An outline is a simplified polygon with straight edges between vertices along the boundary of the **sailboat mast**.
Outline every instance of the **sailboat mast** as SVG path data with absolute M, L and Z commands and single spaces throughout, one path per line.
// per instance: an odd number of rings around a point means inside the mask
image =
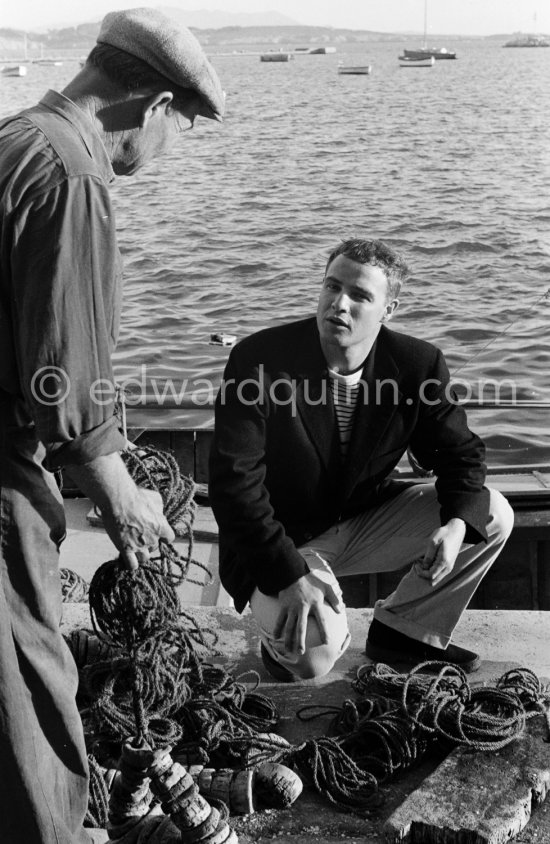
M 424 0 L 424 33 L 422 46 L 424 50 L 425 49 L 427 48 L 427 0 Z

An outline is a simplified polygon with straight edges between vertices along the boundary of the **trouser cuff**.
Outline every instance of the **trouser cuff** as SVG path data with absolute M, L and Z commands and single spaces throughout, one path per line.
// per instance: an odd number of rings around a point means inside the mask
M 376 620 L 409 637 L 437 648 L 445 649 L 451 641 L 451 635 L 435 632 L 424 627 L 416 622 L 394 612 L 386 610 L 380 605 L 384 601 L 379 601 L 375 604 L 374 617 Z

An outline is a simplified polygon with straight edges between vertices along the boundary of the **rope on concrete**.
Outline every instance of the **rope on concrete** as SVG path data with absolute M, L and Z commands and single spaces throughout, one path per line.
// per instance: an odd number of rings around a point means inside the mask
M 550 725 L 550 692 L 529 669 L 516 669 L 503 675 L 493 686 L 471 688 L 463 671 L 455 666 L 437 662 L 427 662 L 419 665 L 407 674 L 401 674 L 383 663 L 360 666 L 352 686 L 361 697 L 357 700 L 345 700 L 341 708 L 318 706 L 303 707 L 297 714 L 304 721 L 324 715 L 333 715 L 328 731 L 363 772 L 368 772 L 380 784 L 407 770 L 422 758 L 430 747 L 438 745 L 447 750 L 455 745 L 483 751 L 496 751 L 507 745 L 523 732 L 527 720 L 542 713 Z
M 71 569 L 62 566 L 60 573 L 62 600 L 64 602 L 76 602 L 85 603 L 88 599 L 88 595 L 89 587 L 87 581 L 80 575 Z
M 424 734 L 433 735 L 452 744 L 479 750 L 499 750 L 523 733 L 527 719 L 537 714 L 542 687 L 534 674 L 526 669 L 517 670 L 512 676 L 504 675 L 495 685 L 471 688 L 463 671 L 458 667 L 439 662 L 424 662 L 407 674 L 400 674 L 387 665 L 363 666 L 354 684 L 356 689 L 364 694 L 371 688 L 399 702 L 401 711 Z

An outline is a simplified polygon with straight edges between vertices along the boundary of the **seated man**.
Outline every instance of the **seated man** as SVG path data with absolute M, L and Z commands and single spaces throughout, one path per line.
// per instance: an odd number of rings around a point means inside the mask
M 239 343 L 231 352 L 216 404 L 215 432 L 210 463 L 210 497 L 220 532 L 220 578 L 241 613 L 249 602 L 261 631 L 263 663 L 279 681 L 320 676 L 329 671 L 350 641 L 338 577 L 409 568 L 394 592 L 376 603 L 366 645 L 366 656 L 377 661 L 417 663 L 426 659 L 439 659 L 473 672 L 479 665 L 479 655 L 450 643 L 455 626 L 484 575 L 498 555 L 513 527 L 513 511 L 500 493 L 485 487 L 484 445 L 467 426 L 464 410 L 457 404 L 442 353 L 430 343 L 390 330 L 386 325 L 397 308 L 400 287 L 409 270 L 403 260 L 381 241 L 349 240 L 340 244 L 328 258 L 316 316 L 259 332 Z M 435 484 L 400 481 L 389 476 L 407 448 L 436 476 Z

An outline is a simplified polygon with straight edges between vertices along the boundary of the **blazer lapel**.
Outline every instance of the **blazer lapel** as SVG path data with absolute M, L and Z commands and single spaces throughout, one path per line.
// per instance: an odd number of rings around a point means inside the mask
M 349 494 L 375 453 L 378 444 L 391 421 L 403 397 L 399 385 L 399 369 L 387 347 L 386 338 L 386 330 L 383 326 L 368 357 L 363 371 L 361 389 L 356 410 L 349 449 L 342 473 L 342 485 L 344 494 Z

